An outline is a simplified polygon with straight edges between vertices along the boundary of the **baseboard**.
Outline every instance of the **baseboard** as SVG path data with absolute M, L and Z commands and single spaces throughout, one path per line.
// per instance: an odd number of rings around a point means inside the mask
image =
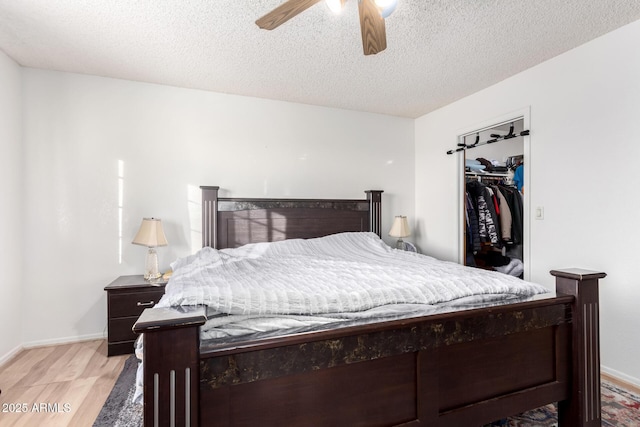
M 601 372 L 606 375 L 610 376 L 610 377 L 623 383 L 627 383 L 633 387 L 640 388 L 640 379 L 627 375 L 614 369 L 603 366 L 601 366 Z
M 41 340 L 29 342 L 23 344 L 23 348 L 30 348 L 72 343 L 102 339 L 106 338 L 103 333 L 95 333 L 97 334 L 59 338 L 47 340 Z
M 19 345 L 4 355 L 0 356 L 0 368 L 24 349 L 49 346 L 53 345 L 66 344 L 87 341 L 102 339 L 106 339 L 104 333 L 98 333 L 87 335 L 61 338 L 46 340 L 33 341 Z
M 14 357 L 24 348 L 22 345 L 19 345 L 1 357 L 0 358 L 0 367 L 1 367 L 10 360 Z

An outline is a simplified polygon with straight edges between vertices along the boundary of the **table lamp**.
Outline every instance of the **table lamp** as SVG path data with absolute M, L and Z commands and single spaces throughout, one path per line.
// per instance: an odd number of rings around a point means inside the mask
M 393 223 L 391 230 L 389 232 L 389 236 L 398 238 L 395 248 L 405 250 L 405 245 L 402 238 L 410 236 L 409 224 L 408 226 L 407 216 L 396 216 Z
M 158 258 L 154 247 L 162 246 L 166 246 L 168 243 L 165 236 L 162 225 L 161 220 L 157 218 L 143 218 L 140 228 L 131 243 L 149 247 L 146 259 L 145 267 L 144 280 L 153 281 L 159 279 L 161 276 L 158 265 Z

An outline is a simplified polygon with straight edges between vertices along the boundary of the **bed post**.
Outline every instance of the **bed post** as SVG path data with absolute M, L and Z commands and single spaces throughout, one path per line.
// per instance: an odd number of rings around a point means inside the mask
M 202 247 L 208 246 L 216 249 L 218 245 L 217 236 L 217 222 L 218 200 L 218 186 L 201 186 L 202 194 Z
M 382 237 L 381 230 L 381 194 L 384 192 L 381 190 L 368 190 L 364 192 L 367 194 L 367 199 L 369 202 L 369 231 L 376 233 L 380 237 Z
M 572 268 L 574 269 L 553 270 L 549 273 L 556 277 L 556 291 L 560 293 L 569 294 L 575 297 L 572 307 L 572 372 L 570 399 L 559 402 L 558 413 L 559 426 L 566 427 L 588 427 L 601 425 L 600 366 L 599 337 L 599 306 L 598 279 L 606 277 L 606 273 Z
M 199 328 L 206 320 L 204 307 L 183 307 L 179 309 L 169 308 L 145 309 L 133 327 L 134 332 L 143 334 L 143 363 L 144 367 L 143 388 L 144 409 L 143 410 L 144 426 L 182 426 L 197 427 L 199 423 L 199 395 L 200 369 Z

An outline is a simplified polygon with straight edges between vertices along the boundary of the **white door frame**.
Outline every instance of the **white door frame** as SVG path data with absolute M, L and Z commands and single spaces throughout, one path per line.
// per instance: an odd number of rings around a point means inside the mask
M 531 268 L 531 255 L 530 251 L 531 245 L 530 222 L 531 224 L 530 206 L 531 192 L 536 189 L 532 184 L 530 179 L 532 166 L 530 136 L 523 136 L 524 150 L 523 154 L 526 165 L 524 169 L 524 180 L 526 185 L 523 197 L 523 238 L 524 242 L 523 246 L 524 280 L 530 280 Z M 473 125 L 467 126 L 459 130 L 455 143 L 464 143 L 464 136 L 473 135 L 480 131 L 489 129 L 500 125 L 518 120 L 523 118 L 523 125 L 525 130 L 531 130 L 530 106 L 503 115 L 482 121 Z M 464 235 L 465 229 L 465 187 L 464 174 L 465 168 L 463 152 L 459 152 L 458 155 L 458 216 L 459 220 L 458 235 L 458 262 L 464 265 L 465 259 L 465 246 Z

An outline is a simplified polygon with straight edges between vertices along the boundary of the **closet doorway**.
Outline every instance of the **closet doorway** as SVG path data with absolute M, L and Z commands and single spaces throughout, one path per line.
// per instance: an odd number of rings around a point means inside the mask
M 461 135 L 458 140 L 468 148 L 461 152 L 462 162 L 462 248 L 461 260 L 463 264 L 480 268 L 494 270 L 520 278 L 528 278 L 530 269 L 528 265 L 529 227 L 526 203 L 529 149 L 528 124 L 525 116 L 521 116 Z

